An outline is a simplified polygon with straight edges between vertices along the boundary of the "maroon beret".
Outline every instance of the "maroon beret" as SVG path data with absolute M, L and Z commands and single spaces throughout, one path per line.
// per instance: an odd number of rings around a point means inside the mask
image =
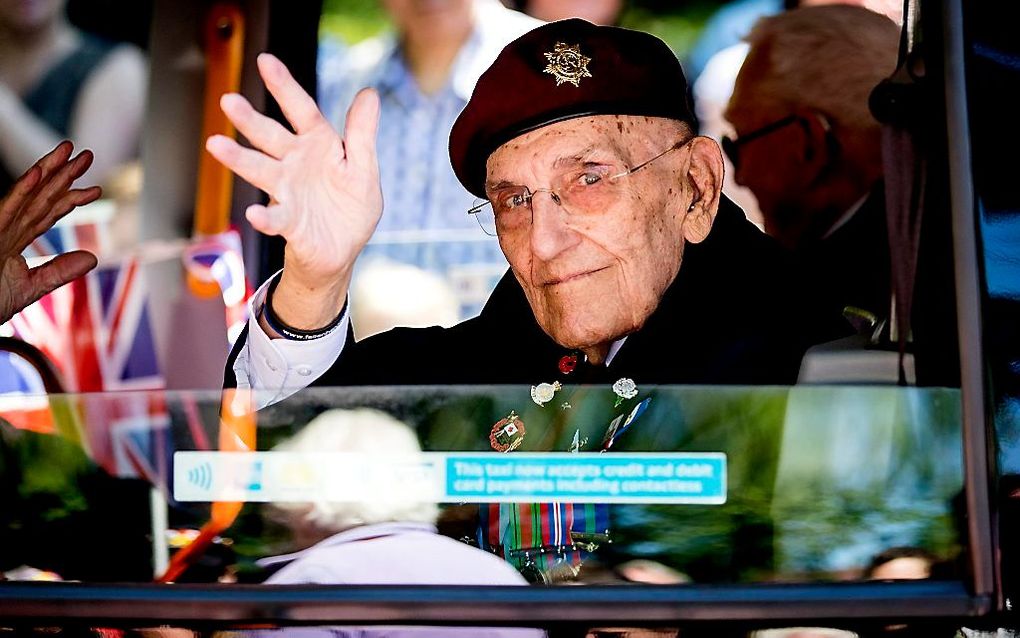
M 666 117 L 694 124 L 694 119 L 687 98 L 686 79 L 677 58 L 663 41 L 647 33 L 617 27 L 597 26 L 578 18 L 544 24 L 508 44 L 492 64 L 480 77 L 469 101 L 451 129 L 450 154 L 455 174 L 468 191 L 484 199 L 486 161 L 494 150 L 513 138 L 546 125 L 578 117 L 605 114 Z

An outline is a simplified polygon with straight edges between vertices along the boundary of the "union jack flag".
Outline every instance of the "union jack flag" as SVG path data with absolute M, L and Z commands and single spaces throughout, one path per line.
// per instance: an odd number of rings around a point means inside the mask
M 93 392 L 115 390 L 159 389 L 163 387 L 144 285 L 136 259 L 129 259 L 115 265 L 103 266 L 44 297 L 11 319 L 12 326 L 19 337 L 41 349 L 61 371 L 69 392 Z

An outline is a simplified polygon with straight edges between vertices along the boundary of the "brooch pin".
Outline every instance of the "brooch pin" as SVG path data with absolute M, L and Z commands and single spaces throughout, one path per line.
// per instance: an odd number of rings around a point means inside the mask
M 618 438 L 646 411 L 649 404 L 652 398 L 646 398 L 631 410 L 631 412 L 626 416 L 622 414 L 616 417 L 610 424 L 602 441 L 602 452 L 609 450 Z
M 621 378 L 613 384 L 612 388 L 617 397 L 614 407 L 619 407 L 624 400 L 633 398 L 638 395 L 638 390 L 634 381 L 629 378 Z
M 558 381 L 551 384 L 547 383 L 542 383 L 537 386 L 531 386 L 531 399 L 538 405 L 544 407 L 544 404 L 552 400 L 556 392 L 560 390 L 562 386 Z
M 496 423 L 492 428 L 489 437 L 491 447 L 498 452 L 509 452 L 514 450 L 522 444 L 526 432 L 523 421 L 518 417 L 514 411 L 511 411 L 509 415 Z
M 568 45 L 562 42 L 556 42 L 553 51 L 543 54 L 549 63 L 542 72 L 552 74 L 556 79 L 556 87 L 566 82 L 570 83 L 577 87 L 581 78 L 592 76 L 587 67 L 592 58 L 583 55 L 580 50 L 579 45 Z

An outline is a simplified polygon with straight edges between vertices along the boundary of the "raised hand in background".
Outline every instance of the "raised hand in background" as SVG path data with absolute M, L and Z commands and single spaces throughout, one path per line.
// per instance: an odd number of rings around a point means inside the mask
M 0 202 L 0 324 L 5 323 L 15 314 L 47 293 L 72 280 L 83 275 L 96 266 L 97 260 L 93 254 L 80 250 L 60 255 L 45 263 L 34 268 L 29 267 L 22 253 L 32 242 L 73 209 L 98 199 L 102 190 L 98 187 L 79 189 L 69 187 L 75 180 L 83 175 L 92 163 L 93 155 L 88 149 L 71 158 L 73 147 L 70 141 L 64 141 L 42 158 L 23 175 Z

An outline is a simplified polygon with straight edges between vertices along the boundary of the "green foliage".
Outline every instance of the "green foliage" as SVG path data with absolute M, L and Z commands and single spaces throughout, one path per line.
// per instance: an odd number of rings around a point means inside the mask
M 660 7 L 652 8 L 633 6 L 626 10 L 621 20 L 621 26 L 647 32 L 657 36 L 667 43 L 679 57 L 683 58 L 692 47 L 709 17 L 720 5 L 716 3 L 702 1 L 671 6 L 664 10 Z
M 633 2 L 625 11 L 620 21 L 622 26 L 649 32 L 663 39 L 681 57 L 687 53 L 700 33 L 707 19 L 722 4 L 709 0 L 701 0 L 682 4 L 647 2 Z M 324 0 L 319 37 L 336 39 L 351 45 L 381 33 L 390 27 L 390 22 L 379 0 Z
M 378 0 L 324 0 L 319 35 L 320 39 L 329 38 L 337 39 L 347 44 L 354 44 L 370 37 L 377 35 L 389 27 L 389 20 Z

